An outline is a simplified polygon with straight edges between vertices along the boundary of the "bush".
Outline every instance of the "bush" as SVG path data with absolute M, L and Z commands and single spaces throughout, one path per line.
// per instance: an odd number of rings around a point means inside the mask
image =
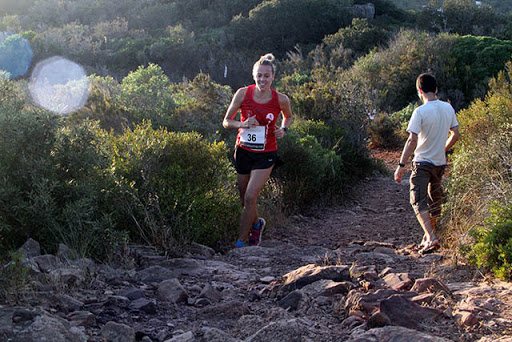
M 135 118 L 136 122 L 140 122 L 145 119 L 153 120 L 156 125 L 169 126 L 171 123 L 171 116 L 175 106 L 172 97 L 170 86 L 170 81 L 159 66 L 154 64 L 150 64 L 146 67 L 140 67 L 135 71 L 128 74 L 121 82 L 121 92 L 120 96 L 122 104 L 131 115 Z
M 81 257 L 89 256 L 104 260 L 111 257 L 121 247 L 127 242 L 127 235 L 123 227 L 118 224 L 120 217 L 118 210 L 112 203 L 115 197 L 116 189 L 112 178 L 107 171 L 111 163 L 110 152 L 107 148 L 109 138 L 106 132 L 100 128 L 97 122 L 86 121 L 76 127 L 63 127 L 57 132 L 55 144 L 52 151 L 54 167 L 57 175 L 57 185 L 54 191 L 57 223 L 52 229 L 53 235 L 57 236 L 59 242 L 63 242 Z
M 504 206 L 495 203 L 491 206 L 490 215 L 485 222 L 485 226 L 473 230 L 471 235 L 476 243 L 472 246 L 463 246 L 468 254 L 469 260 L 472 264 L 490 271 L 497 277 L 504 280 L 512 280 L 512 205 Z
M 224 143 L 208 143 L 198 133 L 177 133 L 169 132 L 163 128 L 155 129 L 151 128 L 151 123 L 145 122 L 132 130 L 128 130 L 121 136 L 112 138 L 112 174 L 122 191 L 118 201 L 120 208 L 131 220 L 131 236 L 137 239 L 142 239 L 172 254 L 179 254 L 181 247 L 188 242 L 196 241 L 218 249 L 226 246 L 226 241 L 232 241 L 238 229 L 239 199 L 235 189 L 234 171 L 229 161 Z
M 293 131 L 297 132 L 301 137 L 307 136 L 311 136 L 315 137 L 323 148 L 328 149 L 338 150 L 340 144 L 344 138 L 344 130 L 340 127 L 331 127 L 322 121 L 316 120 L 306 120 L 299 118 L 294 121 L 293 127 Z
M 444 217 L 448 229 L 446 237 L 454 246 L 453 251 L 459 243 L 470 244 L 466 239 L 468 232 L 477 227 L 484 226 L 485 219 L 489 214 L 493 202 L 497 202 L 504 207 L 512 206 L 509 194 L 512 193 L 512 114 L 512 84 L 510 80 L 512 75 L 512 66 L 509 62 L 507 75 L 504 71 L 490 83 L 490 90 L 485 99 L 476 101 L 466 110 L 459 112 L 458 117 L 461 127 L 462 138 L 456 146 L 448 189 L 449 194 Z
M 390 43 L 388 48 L 371 52 L 363 57 L 359 58 L 351 69 L 352 77 L 359 79 L 372 93 L 377 111 L 392 112 L 403 108 L 417 97 L 415 86 L 416 79 L 419 74 L 429 71 L 437 77 L 440 87 L 439 91 L 442 92 L 446 86 L 444 82 L 442 68 L 451 45 L 452 37 L 448 36 L 432 37 L 425 33 L 406 30 L 401 30 Z
M 227 86 L 222 86 L 216 83 L 207 74 L 199 73 L 192 81 L 185 83 L 173 85 L 173 98 L 176 103 L 176 116 L 174 122 L 175 130 L 184 131 L 195 131 L 210 138 L 216 137 L 225 112 L 230 102 L 232 95 L 231 89 Z
M 284 164 L 276 169 L 275 175 L 282 187 L 284 210 L 288 213 L 293 213 L 320 203 L 331 203 L 340 196 L 348 178 L 346 172 L 342 158 L 333 151 L 322 147 L 316 138 L 310 135 L 302 136 L 290 130 L 287 135 L 279 141 L 279 155 Z
M 390 38 L 390 34 L 381 28 L 371 26 L 366 19 L 354 18 L 350 26 L 341 28 L 334 34 L 325 36 L 322 41 L 325 46 L 324 48 L 325 52 L 329 57 L 329 64 L 335 66 L 348 67 L 352 65 L 354 60 L 368 53 L 376 47 L 385 46 Z
M 251 10 L 246 18 L 241 15 L 234 17 L 229 26 L 229 33 L 235 36 L 234 46 L 245 48 L 273 51 L 278 54 L 283 54 L 297 44 L 314 44 L 319 41 L 327 34 L 335 33 L 338 28 L 346 26 L 351 23 L 352 17 L 347 8 L 351 1 L 315 0 L 272 0 L 262 2 Z M 266 23 L 265 30 L 259 30 L 262 20 Z
M 367 114 L 373 108 L 369 89 L 365 86 L 358 77 L 338 69 L 331 71 L 324 67 L 313 69 L 311 75 L 311 81 L 297 85 L 285 82 L 282 86 L 284 93 L 289 94 L 293 109 L 296 116 L 305 120 L 313 120 L 323 122 L 334 131 L 341 130 L 343 138 L 338 146 L 357 154 L 362 154 L 366 147 L 367 133 L 366 128 Z M 336 149 L 337 154 L 341 151 Z
M 6 104 L 0 104 L 0 123 L 4 129 L 1 134 L 0 155 L 0 172 L 3 176 L 0 180 L 0 244 L 4 253 L 17 247 L 30 238 L 38 240 L 48 251 L 55 250 L 59 242 L 65 242 L 81 256 L 92 256 L 98 258 L 105 258 L 118 238 L 110 221 L 111 209 L 107 198 L 109 181 L 102 171 L 109 163 L 98 127 L 90 123 L 71 129 L 63 127 L 60 117 L 43 111 L 32 112 L 13 107 Z
M 117 133 L 122 133 L 125 126 L 130 126 L 134 120 L 133 116 L 128 113 L 121 104 L 121 88 L 118 82 L 111 77 L 103 77 L 95 75 L 88 76 L 90 87 L 89 96 L 84 106 L 79 110 L 70 114 L 67 122 L 71 125 L 77 125 L 87 120 L 98 121 L 101 128 L 107 131 L 113 130 Z
M 28 41 L 20 35 L 11 35 L 7 37 L 2 37 L 3 33 L 0 33 L 0 69 L 8 72 L 12 78 L 15 78 L 26 74 L 30 66 L 33 56 L 32 50 Z
M 381 113 L 376 115 L 368 124 L 368 129 L 370 141 L 370 148 L 391 148 L 396 147 L 402 142 L 398 134 L 401 126 L 398 120 L 384 113 Z
M 0 270 L 0 301 L 4 302 L 5 299 L 9 302 L 16 302 L 21 299 L 20 296 L 20 291 L 29 281 L 28 273 L 29 267 L 25 266 L 23 252 L 14 253 L 14 252 L 9 255 L 9 261 L 6 265 L 2 263 L 3 266 Z
M 21 245 L 30 237 L 40 240 L 43 236 L 47 242 L 50 235 L 50 228 L 55 224 L 55 198 L 51 195 L 57 185 L 57 179 L 51 156 L 51 152 L 56 140 L 56 133 L 59 127 L 58 117 L 44 112 L 27 112 L 6 103 L 0 103 L 0 124 L 2 128 L 0 135 L 0 172 L 1 176 L 0 181 L 0 242 L 4 253 Z
M 494 38 L 486 37 L 462 36 L 455 39 L 452 47 L 447 57 L 446 73 L 446 77 L 457 83 L 457 88 L 463 92 L 467 100 L 475 98 L 483 98 L 488 90 L 487 86 L 490 79 L 497 76 L 500 71 L 504 69 L 506 62 L 510 61 L 512 54 L 512 42 L 500 40 Z

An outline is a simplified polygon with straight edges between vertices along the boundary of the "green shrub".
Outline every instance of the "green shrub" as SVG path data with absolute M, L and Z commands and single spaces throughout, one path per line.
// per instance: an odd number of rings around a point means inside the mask
M 443 218 L 447 225 L 446 239 L 454 245 L 453 251 L 461 241 L 466 244 L 470 243 L 464 239 L 473 228 L 483 226 L 493 202 L 497 202 L 506 207 L 512 205 L 509 194 L 512 193 L 512 128 L 512 86 L 510 80 L 512 70 L 509 62 L 508 73 L 503 72 L 490 83 L 490 90 L 485 99 L 474 101 L 469 108 L 458 113 L 458 118 L 462 137 L 455 147 L 450 179 L 448 185 L 448 195 Z
M 145 122 L 132 130 L 128 130 L 121 136 L 112 138 L 112 174 L 123 191 L 118 200 L 120 207 L 132 220 L 132 237 L 144 240 L 172 254 L 178 254 L 185 243 L 195 241 L 217 248 L 225 245 L 226 241 L 232 241 L 238 229 L 239 201 L 234 184 L 234 172 L 227 155 L 224 143 L 209 143 L 196 133 L 177 133 L 169 132 L 163 128 L 157 129 L 151 128 L 151 123 Z
M 112 128 L 117 133 L 122 133 L 123 127 L 131 124 L 134 120 L 133 116 L 126 111 L 121 102 L 121 88 L 118 82 L 111 77 L 103 77 L 95 75 L 88 76 L 90 87 L 89 96 L 84 106 L 76 112 L 70 113 L 67 122 L 71 125 L 77 125 L 86 120 L 98 120 L 101 127 L 109 132 Z
M 390 118 L 398 122 L 398 126 L 396 132 L 395 130 L 395 135 L 399 142 L 403 142 L 404 143 L 407 139 L 409 135 L 407 131 L 406 132 L 411 117 L 414 111 L 417 107 L 417 104 L 411 103 L 403 109 L 396 112 L 389 114 Z
M 18 111 L 22 109 L 24 105 L 24 101 L 22 100 L 24 92 L 22 91 L 21 86 L 22 82 L 9 80 L 9 73 L 8 73 L 0 69 L 0 103 L 2 106 L 2 111 L 9 110 L 14 111 Z
M 417 106 L 416 104 L 411 103 L 401 110 L 398 111 L 390 114 L 390 117 L 395 118 L 401 126 L 405 128 L 408 124 L 413 113 Z
M 441 92 L 446 85 L 441 77 L 441 67 L 445 62 L 443 56 L 447 56 L 450 46 L 451 37 L 445 36 L 434 37 L 422 32 L 401 30 L 394 38 L 386 49 L 372 51 L 363 57 L 359 58 L 350 70 L 352 74 L 363 82 L 370 91 L 375 99 L 375 108 L 379 111 L 391 112 L 403 108 L 416 98 L 415 82 L 418 75 L 429 70 L 438 77 Z
M 275 175 L 282 186 L 284 208 L 289 214 L 308 207 L 314 204 L 331 202 L 341 194 L 342 190 L 346 185 L 347 175 L 342 158 L 333 151 L 322 147 L 316 138 L 310 135 L 302 136 L 290 130 L 287 135 L 279 141 L 279 154 L 284 164 L 276 169 Z
M 192 81 L 179 84 L 172 85 L 172 95 L 177 107 L 174 122 L 175 130 L 184 131 L 195 131 L 209 138 L 216 137 L 219 129 L 220 124 L 231 99 L 232 95 L 231 89 L 227 86 L 222 86 L 213 81 L 210 76 L 200 72 Z
M 325 139 L 320 139 L 323 146 L 334 150 L 337 154 L 342 155 L 348 152 L 348 156 L 363 156 L 366 150 L 367 134 L 366 125 L 369 112 L 374 108 L 372 104 L 370 91 L 364 85 L 359 78 L 340 69 L 330 70 L 324 67 L 313 69 L 311 75 L 311 81 L 298 85 L 283 82 L 284 92 L 289 94 L 295 116 L 302 119 L 322 122 L 329 127 L 329 135 L 336 136 L 336 141 L 331 141 L 337 145 L 325 146 Z
M 329 64 L 336 67 L 340 66 L 345 68 L 350 67 L 357 58 L 363 56 L 376 47 L 385 46 L 390 38 L 390 34 L 380 27 L 374 27 L 368 23 L 368 19 L 354 18 L 350 26 L 340 28 L 335 34 L 325 36 L 322 41 L 325 46 L 323 48 L 329 59 Z
M 370 141 L 370 147 L 375 148 L 390 148 L 397 147 L 401 143 L 401 139 L 397 134 L 401 127 L 398 121 L 394 118 L 384 113 L 381 113 L 376 115 L 368 124 L 368 129 Z
M 250 47 L 251 51 L 264 49 L 268 51 L 273 51 L 278 54 L 283 54 L 297 44 L 314 44 L 322 39 L 327 34 L 335 33 L 338 28 L 346 26 L 351 22 L 353 15 L 346 9 L 352 1 L 314 0 L 272 0 L 261 2 L 249 12 L 248 16 L 239 15 L 234 17 L 228 26 L 229 34 L 234 36 L 234 46 L 241 47 Z M 265 31 L 258 30 L 262 20 L 266 23 Z
M 10 302 L 20 300 L 20 289 L 28 284 L 28 275 L 29 267 L 23 265 L 23 252 L 16 253 L 12 252 L 9 256 L 10 261 L 6 264 L 2 263 L 3 266 L 0 269 L 0 301 L 6 300 Z
M 110 163 L 106 152 L 105 133 L 94 124 L 89 122 L 73 128 L 64 128 L 60 117 L 43 111 L 27 111 L 2 103 L 0 107 L 0 125 L 4 128 L 0 134 L 0 172 L 3 176 L 0 180 L 0 245 L 4 253 L 18 247 L 29 238 L 37 239 L 47 251 L 54 251 L 60 242 L 66 243 L 80 255 L 103 259 L 114 250 L 111 248 L 121 240 L 123 236 L 115 231 L 111 216 L 115 213 L 108 198 L 113 186 L 108 176 L 104 171 Z
M 81 257 L 88 256 L 103 260 L 108 258 L 127 242 L 127 235 L 123 227 L 118 224 L 120 216 L 117 208 L 112 204 L 116 191 L 112 177 L 107 171 L 111 163 L 108 147 L 108 141 L 109 137 L 105 131 L 100 128 L 98 122 L 86 121 L 79 125 L 72 127 L 64 127 L 58 131 L 52 153 L 57 180 L 53 195 L 55 200 L 57 224 L 51 229 L 54 236 L 57 236 L 59 242 L 63 242 Z
M 293 131 L 297 132 L 301 136 L 314 136 L 324 149 L 332 149 L 337 150 L 340 143 L 344 138 L 344 130 L 340 127 L 331 127 L 322 121 L 316 120 L 305 120 L 298 117 L 294 122 L 293 127 Z
M 512 42 L 488 37 L 462 36 L 455 39 L 452 47 L 446 59 L 447 63 L 446 68 L 446 77 L 458 83 L 457 88 L 463 92 L 467 99 L 479 98 L 483 98 L 488 89 L 487 85 L 490 79 L 497 76 L 500 71 L 504 69 L 506 62 L 510 61 L 512 57 Z
M 15 78 L 26 74 L 32 61 L 33 55 L 29 42 L 19 34 L 14 34 L 0 40 L 0 69 L 8 72 L 12 78 Z
M 504 280 L 512 280 L 512 205 L 505 206 L 501 206 L 494 202 L 489 212 L 490 216 L 486 219 L 484 227 L 480 227 L 472 231 L 471 235 L 476 243 L 472 246 L 465 246 L 468 253 L 469 260 L 472 264 L 490 271 L 497 277 Z
M 0 142 L 0 172 L 1 176 L 0 181 L 0 242 L 4 244 L 1 249 L 4 253 L 18 247 L 30 237 L 40 241 L 43 237 L 46 242 L 51 235 L 49 229 L 55 224 L 56 204 L 53 194 L 57 186 L 58 181 L 53 162 L 51 153 L 56 140 L 56 133 L 60 126 L 57 116 L 44 112 L 28 112 L 7 103 L 0 103 Z
M 150 64 L 146 67 L 140 67 L 135 71 L 128 74 L 122 81 L 120 86 L 121 90 L 120 98 L 123 106 L 134 117 L 136 122 L 140 123 L 144 119 L 152 120 L 156 125 L 171 126 L 171 116 L 175 106 L 172 97 L 170 86 L 170 81 L 159 66 L 155 64 Z

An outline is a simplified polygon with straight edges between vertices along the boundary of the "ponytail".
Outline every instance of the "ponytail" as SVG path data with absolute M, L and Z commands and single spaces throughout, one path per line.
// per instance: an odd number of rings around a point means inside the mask
M 270 65 L 272 68 L 272 73 L 275 74 L 276 70 L 275 62 L 275 58 L 273 54 L 272 53 L 268 53 L 260 57 L 260 59 L 254 64 L 253 69 L 253 73 L 257 67 L 261 65 Z

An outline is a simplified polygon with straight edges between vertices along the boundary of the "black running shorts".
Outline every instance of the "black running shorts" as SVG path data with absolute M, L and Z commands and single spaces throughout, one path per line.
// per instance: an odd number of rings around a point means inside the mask
M 252 170 L 259 169 L 267 169 L 273 166 L 277 159 L 277 151 L 265 152 L 252 152 L 238 146 L 236 146 L 234 156 L 235 163 L 235 168 L 238 174 L 250 174 Z

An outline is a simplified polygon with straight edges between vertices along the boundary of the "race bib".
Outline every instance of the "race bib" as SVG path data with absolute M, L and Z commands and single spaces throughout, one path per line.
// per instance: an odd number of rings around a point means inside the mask
M 240 145 L 248 148 L 253 150 L 260 151 L 265 149 L 266 139 L 266 126 L 254 126 L 256 127 L 244 128 L 240 128 Z

